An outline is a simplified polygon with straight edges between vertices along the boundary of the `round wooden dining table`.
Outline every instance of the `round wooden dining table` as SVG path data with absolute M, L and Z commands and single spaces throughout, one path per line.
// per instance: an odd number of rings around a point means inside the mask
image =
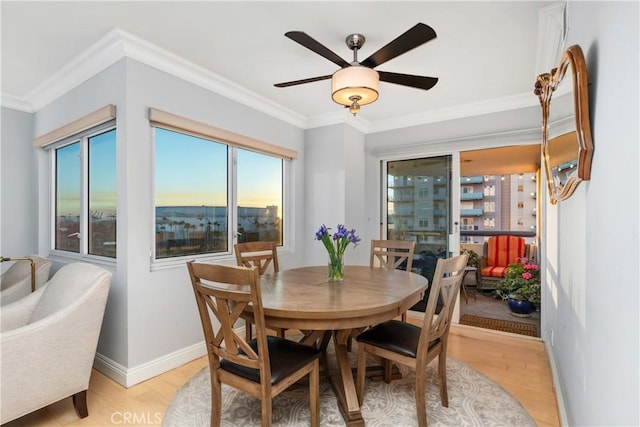
M 348 344 L 352 331 L 389 320 L 403 313 L 420 300 L 429 283 L 425 277 L 406 271 L 364 266 L 345 266 L 345 279 L 338 282 L 328 281 L 327 265 L 292 269 L 264 275 L 261 280 L 262 301 L 266 324 L 271 327 L 302 330 L 306 332 L 302 342 L 319 345 L 323 341 L 333 338 L 337 365 L 336 374 L 329 376 L 337 396 L 341 412 L 348 426 L 364 425 L 356 393 L 354 380 L 348 356 Z

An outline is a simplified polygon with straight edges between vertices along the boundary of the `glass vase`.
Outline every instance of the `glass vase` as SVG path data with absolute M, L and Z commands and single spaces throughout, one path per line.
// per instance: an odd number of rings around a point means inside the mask
M 344 258 L 343 254 L 334 256 L 330 256 L 328 264 L 328 281 L 342 281 L 344 278 Z

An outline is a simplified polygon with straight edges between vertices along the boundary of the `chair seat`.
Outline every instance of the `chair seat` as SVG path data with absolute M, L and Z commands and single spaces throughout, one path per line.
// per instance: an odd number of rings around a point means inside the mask
M 417 358 L 417 348 L 421 332 L 421 328 L 415 325 L 395 320 L 391 320 L 368 329 L 356 337 L 356 341 L 364 343 L 389 350 L 409 357 Z M 430 342 L 428 348 L 430 349 L 440 341 L 438 339 Z
M 488 267 L 484 267 L 481 271 L 481 275 L 484 276 L 493 277 L 504 278 L 506 273 L 506 266 L 486 266 Z
M 313 347 L 305 345 L 292 341 L 273 336 L 267 336 L 267 342 L 269 353 L 269 360 L 271 371 L 271 384 L 273 385 L 292 374 L 315 359 L 319 358 L 321 351 Z M 220 363 L 221 369 L 247 379 L 260 384 L 260 373 L 258 369 L 252 369 L 238 365 L 223 359 Z M 258 354 L 257 341 L 258 340 L 254 339 L 248 342 L 249 346 Z

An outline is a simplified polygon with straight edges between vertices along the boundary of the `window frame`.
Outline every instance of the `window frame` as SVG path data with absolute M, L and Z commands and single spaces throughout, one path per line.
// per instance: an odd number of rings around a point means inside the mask
M 263 155 L 279 159 L 282 163 L 282 205 L 281 209 L 282 221 L 282 244 L 277 247 L 278 252 L 289 251 L 292 222 L 289 204 L 292 183 L 290 178 L 293 158 L 249 147 L 241 144 L 236 144 L 232 141 L 219 139 L 214 136 L 182 129 L 156 122 L 150 122 L 150 129 L 152 142 L 151 188 L 150 219 L 150 255 L 151 271 L 185 264 L 183 263 L 188 260 L 213 260 L 218 261 L 235 260 L 234 249 L 234 244 L 238 242 L 238 196 L 237 156 L 238 150 L 251 151 Z M 228 247 L 227 251 L 177 256 L 173 257 L 157 258 L 157 250 L 155 233 L 156 227 L 156 202 L 155 198 L 156 188 L 155 176 L 156 172 L 156 161 L 155 157 L 156 143 L 156 127 L 165 130 L 209 141 L 227 146 L 227 202 L 228 212 L 227 237 Z
M 89 177 L 89 161 L 87 154 L 89 141 L 92 137 L 115 130 L 116 146 L 117 151 L 117 126 L 116 119 L 112 119 L 86 129 L 49 144 L 44 147 L 48 152 L 49 160 L 49 175 L 50 179 L 48 213 L 49 235 L 49 256 L 87 261 L 111 265 L 115 265 L 117 261 L 117 248 L 115 257 L 111 257 L 89 253 L 89 241 L 85 236 L 89 236 L 89 200 L 90 196 Z M 80 188 L 80 221 L 79 225 L 80 235 L 79 253 L 56 248 L 56 215 L 57 183 L 56 150 L 73 144 L 80 143 L 80 161 L 81 165 Z M 116 199 L 116 225 L 118 221 L 118 208 Z M 117 176 L 117 154 L 116 156 L 116 178 Z M 117 244 L 117 232 L 116 234 L 116 246 Z

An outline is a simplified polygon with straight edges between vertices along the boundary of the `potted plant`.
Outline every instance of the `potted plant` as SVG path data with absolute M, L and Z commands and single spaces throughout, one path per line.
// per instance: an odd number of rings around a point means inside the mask
M 529 317 L 531 312 L 535 311 L 535 305 L 540 303 L 541 293 L 541 286 L 539 266 L 535 263 L 529 263 L 526 259 L 522 259 L 517 263 L 511 264 L 506 268 L 505 279 L 498 284 L 495 292 L 498 296 L 507 301 L 513 315 Z
M 467 267 L 466 271 L 476 272 L 472 274 L 473 281 L 471 281 L 477 292 L 478 286 L 479 281 L 478 277 L 479 273 L 479 256 L 473 249 L 462 249 L 462 254 L 468 254 Z M 468 281 L 466 272 L 465 273 L 465 277 L 463 280 L 463 289 L 465 293 L 465 299 L 466 297 L 466 285 Z M 476 297 L 474 294 L 474 300 Z
M 467 266 L 472 267 L 478 267 L 478 255 L 474 250 L 470 249 L 463 249 L 462 252 L 464 254 L 468 254 Z

